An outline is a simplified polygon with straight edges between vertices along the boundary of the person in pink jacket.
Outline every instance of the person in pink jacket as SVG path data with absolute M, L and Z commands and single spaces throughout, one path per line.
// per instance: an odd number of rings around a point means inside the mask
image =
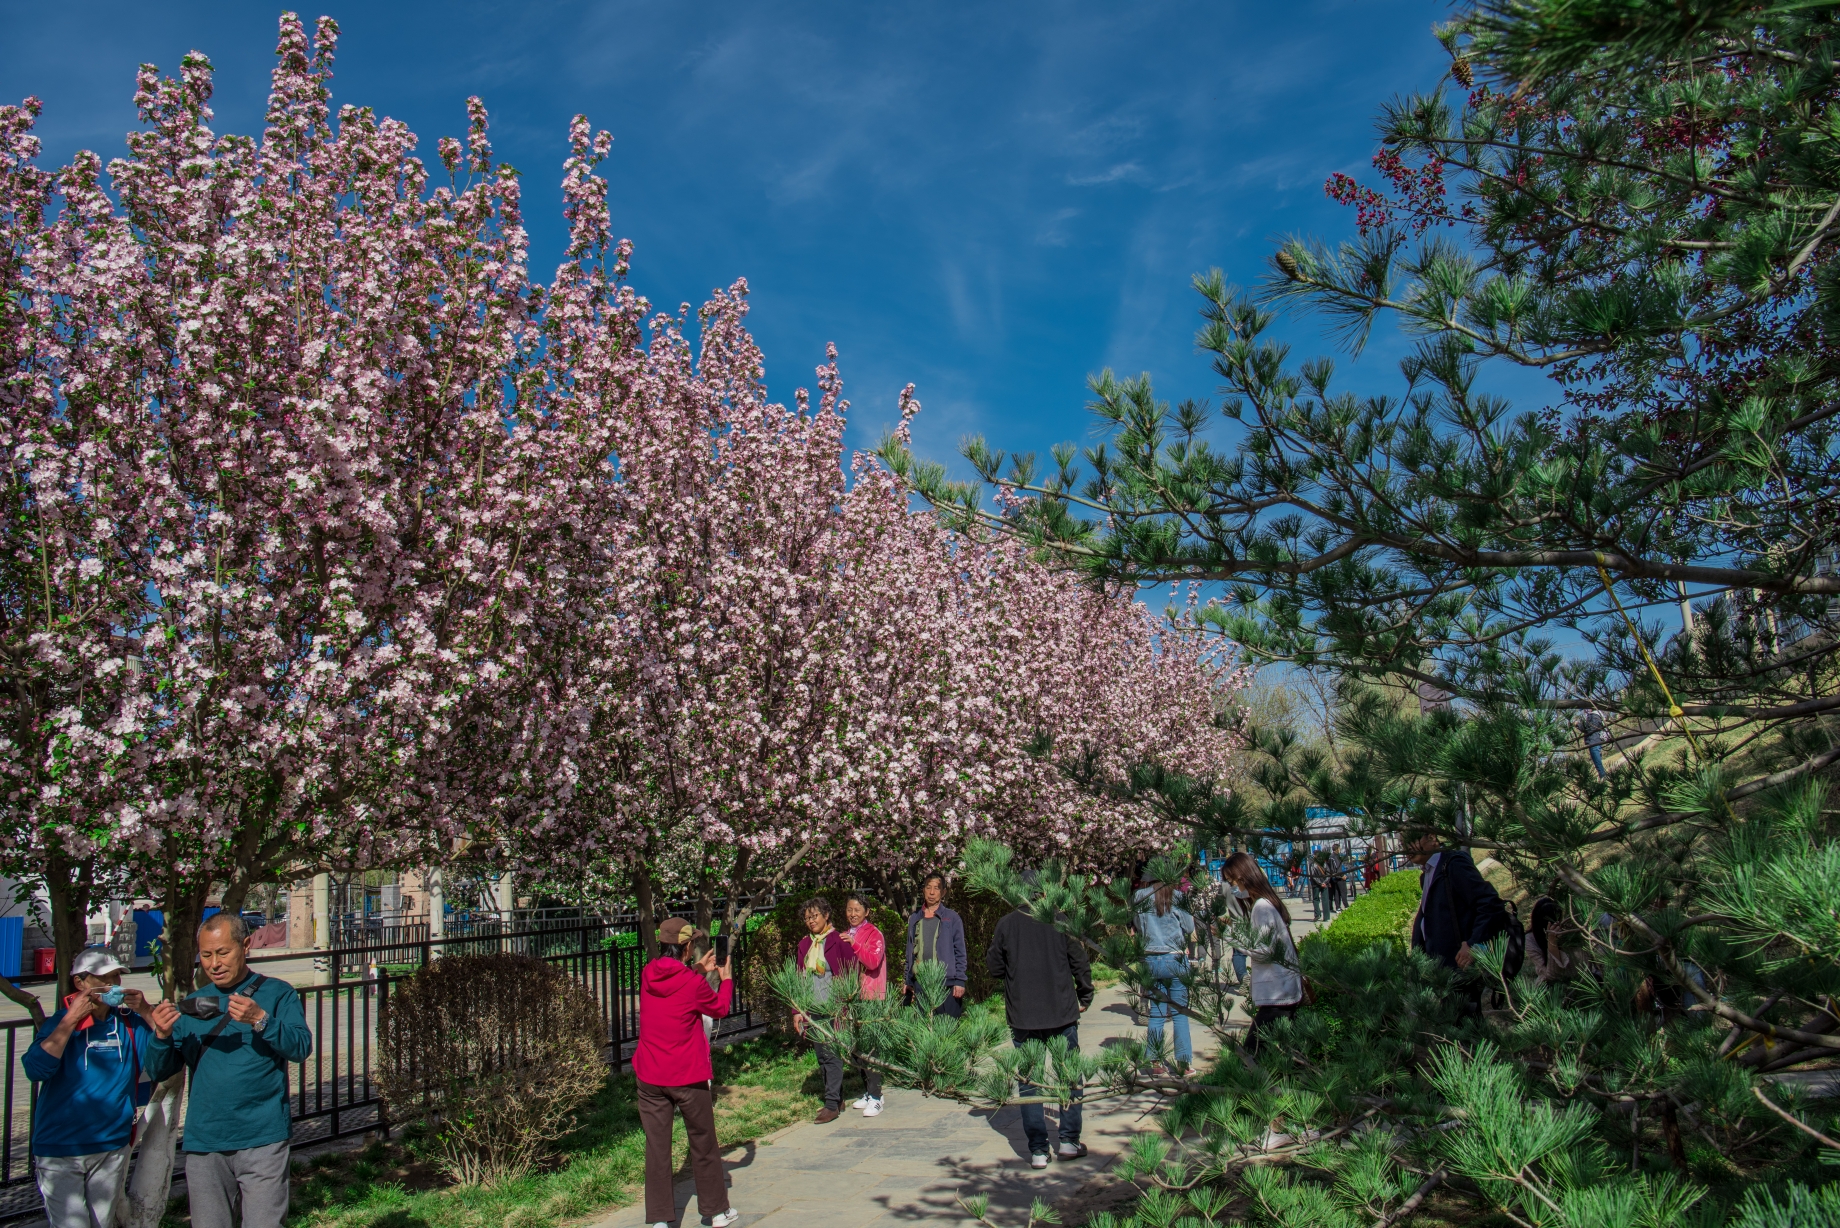
M 885 937 L 869 919 L 867 902 L 857 893 L 846 897 L 845 916 L 849 926 L 840 935 L 850 948 L 853 962 L 858 971 L 861 999 L 880 1000 L 886 996 L 888 976 Z M 865 1094 L 852 1104 L 867 1117 L 879 1115 L 883 1110 L 882 1076 L 879 1070 L 859 1061 L 855 1064 L 865 1083 Z
M 733 986 L 729 963 L 717 964 L 713 948 L 692 961 L 693 926 L 681 919 L 671 917 L 659 929 L 660 956 L 646 965 L 641 975 L 639 1037 L 632 1061 L 637 1087 L 638 1109 L 645 1137 L 645 1197 L 647 1221 L 657 1228 L 665 1228 L 677 1218 L 672 1165 L 672 1129 L 675 1112 L 683 1114 L 701 1216 L 715 1228 L 730 1228 L 740 1217 L 730 1206 L 713 1116 L 711 1055 L 702 1016 L 725 1017 L 730 1009 Z M 706 977 L 712 972 L 719 974 L 719 989 L 711 987 Z

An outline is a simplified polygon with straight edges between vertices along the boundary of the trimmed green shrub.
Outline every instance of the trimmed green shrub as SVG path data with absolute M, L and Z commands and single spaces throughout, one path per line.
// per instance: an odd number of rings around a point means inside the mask
M 1393 872 L 1378 880 L 1370 892 L 1356 899 L 1326 927 L 1306 937 L 1303 944 L 1319 943 L 1342 953 L 1352 954 L 1378 943 L 1390 945 L 1395 951 L 1404 952 L 1409 940 L 1409 928 L 1420 899 L 1421 871 L 1414 869 Z

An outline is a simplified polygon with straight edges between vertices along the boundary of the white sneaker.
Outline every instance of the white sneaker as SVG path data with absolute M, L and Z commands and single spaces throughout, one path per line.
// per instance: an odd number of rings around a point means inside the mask
M 659 1222 L 653 1224 L 650 1228 L 671 1228 L 670 1222 Z
M 1031 1154 L 1030 1161 L 1032 1169 L 1044 1169 L 1048 1167 L 1050 1162 L 1050 1155 L 1039 1153 Z
M 861 1110 L 867 1108 L 872 1101 L 874 1099 L 866 1094 L 852 1102 L 851 1107 Z
M 866 1103 L 862 1107 L 862 1116 L 867 1117 L 873 1117 L 883 1113 L 884 1103 L 882 1098 L 868 1098 Z
M 728 1228 L 739 1221 L 740 1216 L 738 1210 L 731 1208 L 705 1221 L 713 1228 Z

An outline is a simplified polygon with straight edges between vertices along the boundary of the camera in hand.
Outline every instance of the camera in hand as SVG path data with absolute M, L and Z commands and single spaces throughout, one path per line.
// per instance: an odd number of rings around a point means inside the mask
M 718 965 L 726 964 L 729 959 L 729 934 L 718 934 L 715 939 L 716 961 Z
M 225 1010 L 221 997 L 188 997 L 174 1004 L 180 1012 L 200 1020 L 208 1020 L 214 1018 Z

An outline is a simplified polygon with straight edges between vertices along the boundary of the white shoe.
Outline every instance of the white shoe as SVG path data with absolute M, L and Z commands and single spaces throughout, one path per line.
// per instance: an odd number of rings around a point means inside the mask
M 1044 1169 L 1048 1167 L 1050 1162 L 1050 1157 L 1046 1154 L 1037 1153 L 1031 1155 L 1030 1160 L 1031 1167 L 1034 1169 Z
M 866 1094 L 852 1102 L 851 1107 L 861 1110 L 867 1108 L 872 1101 L 874 1099 Z
M 650 1228 L 671 1228 L 671 1224 L 668 1222 L 659 1222 L 653 1224 Z
M 728 1228 L 738 1222 L 740 1216 L 738 1210 L 731 1208 L 705 1221 L 713 1228 Z
M 883 1113 L 884 1103 L 882 1098 L 868 1098 L 862 1106 L 862 1116 L 867 1117 L 873 1117 Z

